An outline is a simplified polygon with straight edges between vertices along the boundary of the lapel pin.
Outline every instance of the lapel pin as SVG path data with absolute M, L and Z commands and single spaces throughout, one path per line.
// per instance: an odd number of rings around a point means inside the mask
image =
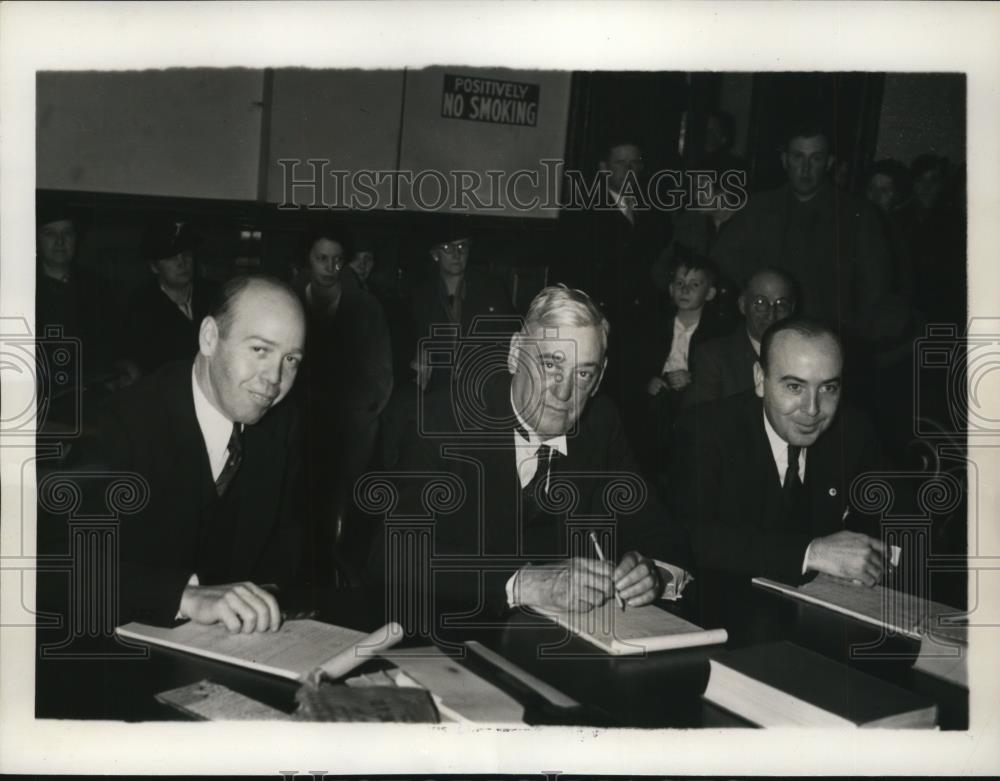
M 835 487 L 831 487 L 828 492 L 831 497 L 835 497 L 838 493 L 836 488 Z

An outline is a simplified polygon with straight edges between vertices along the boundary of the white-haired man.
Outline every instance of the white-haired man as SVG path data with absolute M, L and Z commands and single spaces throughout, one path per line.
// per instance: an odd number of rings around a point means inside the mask
M 677 596 L 687 581 L 688 547 L 683 532 L 674 529 L 640 477 L 613 403 L 597 393 L 607 362 L 608 322 L 586 294 L 562 287 L 548 287 L 532 301 L 523 329 L 483 358 L 466 377 L 458 376 L 454 393 L 426 401 L 418 433 L 405 443 L 399 467 L 399 512 L 425 512 L 426 484 L 415 476 L 450 475 L 462 482 L 457 500 L 434 509 L 434 540 L 430 577 L 421 580 L 433 584 L 433 611 L 458 602 L 468 611 L 496 613 L 518 605 L 588 611 L 620 596 L 627 607 L 647 604 L 660 597 Z M 392 546 L 380 540 L 373 551 L 372 568 L 392 584 L 410 575 L 384 567 Z M 591 539 L 592 530 L 600 534 L 607 561 L 602 561 Z

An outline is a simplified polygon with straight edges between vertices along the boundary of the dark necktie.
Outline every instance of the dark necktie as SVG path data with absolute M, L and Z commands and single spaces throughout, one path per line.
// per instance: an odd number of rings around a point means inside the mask
M 221 473 L 215 482 L 218 496 L 222 496 L 235 476 L 238 470 L 242 460 L 242 445 L 240 427 L 238 423 L 234 423 L 232 433 L 228 445 L 228 451 L 229 455 Z
M 783 493 L 787 502 L 790 507 L 795 508 L 799 507 L 801 502 L 803 486 L 799 474 L 799 459 L 801 447 L 788 444 L 787 453 L 788 464 L 783 481 Z
M 535 476 L 532 482 L 536 489 L 539 487 L 548 495 L 551 466 L 552 461 L 555 456 L 557 451 L 553 451 L 551 447 L 545 444 L 541 444 L 538 448 L 537 453 L 537 466 Z

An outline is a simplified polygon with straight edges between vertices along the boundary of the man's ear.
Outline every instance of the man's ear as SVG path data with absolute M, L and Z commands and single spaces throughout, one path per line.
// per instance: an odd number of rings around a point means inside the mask
M 837 159 L 833 154 L 829 155 L 827 164 L 825 169 L 828 174 L 833 168 Z
M 517 370 L 519 362 L 519 356 L 521 348 L 520 339 L 521 341 L 521 333 L 513 333 L 511 339 L 507 362 L 508 370 L 511 375 L 515 374 Z
M 756 361 L 753 366 L 755 392 L 758 398 L 763 398 L 764 394 L 764 383 L 765 373 L 759 361 Z
M 151 260 L 148 264 L 150 270 L 154 275 L 158 276 L 158 268 L 156 263 L 152 261 Z
M 607 357 L 605 357 L 602 363 L 599 376 L 596 382 L 589 395 L 592 397 L 597 393 L 601 385 L 606 370 L 607 364 Z
M 199 352 L 204 356 L 209 357 L 213 355 L 217 347 L 219 340 L 219 330 L 217 322 L 212 316 L 206 316 L 202 321 L 199 330 Z
M 706 302 L 714 299 L 716 295 L 717 291 L 716 287 L 712 286 L 709 290 L 705 300 Z
M 741 315 L 746 316 L 746 306 L 743 293 L 737 298 L 738 309 Z
M 783 169 L 786 173 L 788 170 L 788 157 L 787 152 L 780 152 L 780 158 Z

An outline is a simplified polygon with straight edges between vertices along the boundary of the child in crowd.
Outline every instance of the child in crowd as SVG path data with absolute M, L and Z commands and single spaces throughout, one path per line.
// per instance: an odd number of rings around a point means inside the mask
M 644 382 L 646 418 L 642 427 L 641 441 L 637 448 L 640 461 L 651 475 L 663 474 L 671 431 L 685 390 L 691 383 L 690 357 L 695 345 L 720 334 L 720 320 L 707 306 L 716 297 L 717 272 L 713 263 L 706 257 L 692 253 L 686 253 L 677 257 L 672 270 L 669 288 L 670 304 L 661 314 L 657 326 L 651 329 L 651 344 L 646 352 Z

